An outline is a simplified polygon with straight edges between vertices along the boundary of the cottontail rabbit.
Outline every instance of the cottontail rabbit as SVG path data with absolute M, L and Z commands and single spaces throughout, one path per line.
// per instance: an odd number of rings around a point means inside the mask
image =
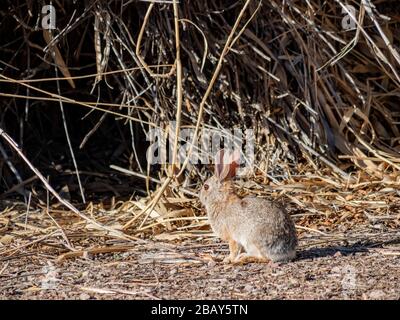
M 222 240 L 229 242 L 230 255 L 224 260 L 235 263 L 253 259 L 261 261 L 286 262 L 294 259 L 296 255 L 297 238 L 294 224 L 287 212 L 276 204 L 265 199 L 253 197 L 247 197 L 241 198 L 235 194 L 233 184 L 230 180 L 235 174 L 240 162 L 240 152 L 236 151 L 231 154 L 225 154 L 223 149 L 216 153 L 215 166 L 215 174 L 204 183 L 199 196 L 201 203 L 205 206 L 212 229 Z

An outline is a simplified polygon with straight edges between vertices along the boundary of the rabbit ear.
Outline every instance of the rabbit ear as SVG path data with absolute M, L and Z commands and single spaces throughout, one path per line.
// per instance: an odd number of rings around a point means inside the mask
M 222 149 L 218 151 L 215 156 L 215 175 L 218 179 L 219 178 L 223 170 L 224 164 L 224 149 Z
M 216 175 L 220 181 L 234 177 L 236 174 L 236 169 L 239 167 L 240 163 L 240 151 L 236 149 L 233 153 L 224 155 L 224 153 L 222 153 L 222 158 L 220 153 L 219 155 L 219 159 L 221 163 L 223 164 L 218 167 L 218 170 L 221 170 Z M 216 169 L 218 164 L 219 163 L 216 163 Z
M 224 178 L 222 179 L 226 179 L 233 178 L 236 174 L 237 169 L 240 165 L 240 159 L 241 155 L 239 150 L 235 150 L 234 152 L 230 154 L 225 162 L 226 164 L 227 172 Z

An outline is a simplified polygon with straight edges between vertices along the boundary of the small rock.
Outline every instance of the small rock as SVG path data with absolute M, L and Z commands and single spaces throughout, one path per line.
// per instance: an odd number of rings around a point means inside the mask
M 13 243 L 14 237 L 10 235 L 4 235 L 2 238 L 1 236 L 0 243 L 6 245 L 11 243 L 12 241 Z
M 315 280 L 315 277 L 311 274 L 307 273 L 304 277 L 304 280 L 307 281 L 311 281 Z
M 79 298 L 81 299 L 79 300 L 89 300 L 91 298 L 89 294 L 85 293 L 81 293 L 83 294 L 80 294 Z
M 378 299 L 383 299 L 385 297 L 385 293 L 381 290 L 373 290 L 369 292 L 369 299 L 377 300 Z
M 249 285 L 245 285 L 244 290 L 244 291 L 249 292 L 253 291 L 254 287 L 253 286 L 248 284 Z
M 341 252 L 339 251 L 338 251 L 332 256 L 337 257 L 342 257 L 343 256 Z
M 211 261 L 208 261 L 208 267 L 214 267 L 216 264 L 217 263 L 213 260 L 209 260 Z
M 131 256 L 132 253 L 130 252 L 125 252 L 121 254 L 121 257 L 124 259 L 129 258 L 127 257 Z

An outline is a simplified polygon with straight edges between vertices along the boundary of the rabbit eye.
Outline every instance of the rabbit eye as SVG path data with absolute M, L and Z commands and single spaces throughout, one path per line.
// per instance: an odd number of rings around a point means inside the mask
M 207 184 L 205 184 L 204 187 L 205 190 L 208 190 L 209 189 L 209 185 Z

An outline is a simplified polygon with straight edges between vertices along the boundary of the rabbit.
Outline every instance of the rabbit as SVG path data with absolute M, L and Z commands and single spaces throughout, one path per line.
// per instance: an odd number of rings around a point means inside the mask
M 230 255 L 223 260 L 229 263 L 239 263 L 249 260 L 253 260 L 261 262 L 271 262 L 272 264 L 292 261 L 296 256 L 296 247 L 298 243 L 294 224 L 286 210 L 275 203 L 265 199 L 249 196 L 241 198 L 235 193 L 234 186 L 231 180 L 235 175 L 240 162 L 240 152 L 236 151 L 230 154 L 225 153 L 223 148 L 217 152 L 215 160 L 215 174 L 205 182 L 200 191 L 199 196 L 200 201 L 205 208 L 212 229 L 218 237 L 229 243 Z

